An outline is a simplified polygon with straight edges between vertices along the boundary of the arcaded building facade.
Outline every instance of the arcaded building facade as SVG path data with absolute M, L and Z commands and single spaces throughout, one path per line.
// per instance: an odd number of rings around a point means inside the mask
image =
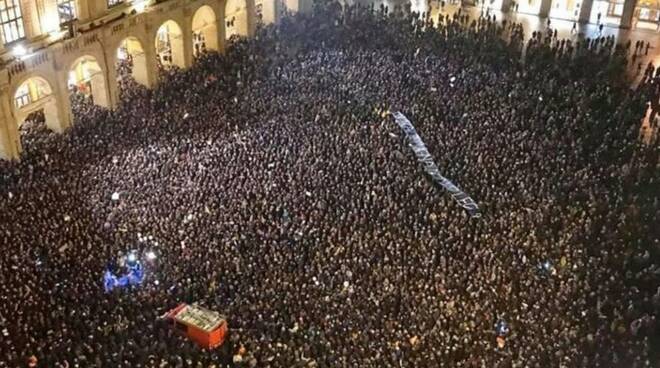
M 43 115 L 46 125 L 55 132 L 62 132 L 72 124 L 70 96 L 72 91 L 84 92 L 97 105 L 111 108 L 118 102 L 117 65 L 123 59 L 130 58 L 133 64 L 132 73 L 135 80 L 150 88 L 157 82 L 158 67 L 175 66 L 183 68 L 190 66 L 198 53 L 205 49 L 223 51 L 227 39 L 233 35 L 251 36 L 260 22 L 266 24 L 277 22 L 285 11 L 302 11 L 311 9 L 313 0 L 0 0 L 0 155 L 0 159 L 19 159 L 22 149 L 19 128 L 28 116 L 36 112 Z M 463 4 L 471 4 L 493 9 L 560 18 L 581 22 L 601 23 L 624 28 L 646 28 L 651 31 L 658 29 L 660 18 L 660 0 L 463 0 Z M 385 3 L 400 3 L 400 0 L 381 0 Z M 428 0 L 413 0 L 412 3 L 423 1 L 428 9 Z
M 278 21 L 284 11 L 297 11 L 312 5 L 299 0 L 47 0 L 0 0 L 0 56 L 2 63 L 0 74 L 0 157 L 6 159 L 18 159 L 22 150 L 19 128 L 28 116 L 35 112 L 43 113 L 47 127 L 56 132 L 63 132 L 73 123 L 69 95 L 75 90 L 88 94 L 96 105 L 112 108 L 118 102 L 117 65 L 123 58 L 131 58 L 133 79 L 150 88 L 157 82 L 158 65 L 186 68 L 192 64 L 196 54 L 205 50 L 224 50 L 226 40 L 234 34 L 249 36 L 253 34 L 259 21 L 266 24 Z

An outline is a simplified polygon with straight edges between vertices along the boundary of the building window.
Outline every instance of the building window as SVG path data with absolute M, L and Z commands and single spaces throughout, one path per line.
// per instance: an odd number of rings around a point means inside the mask
M 120 4 L 124 2 L 124 0 L 107 0 L 107 2 L 108 8 L 113 7 Z
M 65 24 L 76 19 L 75 0 L 57 0 L 58 12 L 59 18 L 60 20 L 60 24 Z
M 635 28 L 645 28 L 654 31 L 658 31 L 658 24 L 660 24 L 660 1 L 656 0 L 638 0 L 636 6 L 635 10 L 633 14 L 633 24 Z
M 21 39 L 25 37 L 25 34 L 22 15 L 19 3 L 19 0 L 0 0 L 0 23 L 2 27 L 2 31 L 4 38 L 4 42 L 7 44 Z
M 15 104 L 17 108 L 20 108 L 31 103 L 31 98 L 29 92 L 29 84 L 25 83 L 19 87 L 15 94 Z

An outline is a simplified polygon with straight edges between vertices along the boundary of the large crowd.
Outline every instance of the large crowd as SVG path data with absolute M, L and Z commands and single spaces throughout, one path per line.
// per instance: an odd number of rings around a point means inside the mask
M 551 29 L 525 36 L 521 24 L 499 22 L 487 14 L 475 20 L 460 12 L 436 20 L 398 8 L 346 6 L 328 2 L 317 4 L 313 12 L 283 19 L 277 26 L 260 27 L 255 38 L 234 40 L 224 55 L 205 53 L 190 70 L 164 70 L 159 86 L 149 91 L 128 78 L 121 79 L 121 104 L 112 112 L 92 105 L 87 98 L 74 98 L 75 124 L 63 135 L 27 129 L 21 162 L 0 164 L 0 367 L 394 367 L 656 367 L 660 302 L 660 178 L 658 138 L 644 144 L 640 137 L 640 123 L 648 106 L 656 106 L 660 79 L 651 65 L 632 88 L 625 78 L 631 51 L 611 38 L 561 41 Z M 230 332 L 224 346 L 210 351 L 200 349 L 159 317 L 181 302 L 198 303 L 227 316 Z M 415 126 L 443 174 L 474 198 L 483 217 L 474 219 L 426 177 L 390 112 L 401 111 Z M 106 292 L 102 284 L 105 269 L 132 251 L 142 260 L 146 278 L 140 286 Z

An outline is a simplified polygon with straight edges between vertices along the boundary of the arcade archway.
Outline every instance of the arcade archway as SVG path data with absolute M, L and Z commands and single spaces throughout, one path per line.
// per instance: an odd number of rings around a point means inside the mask
M 60 131 L 60 123 L 59 119 L 57 101 L 50 84 L 43 77 L 35 76 L 27 79 L 19 85 L 14 92 L 13 99 L 14 115 L 20 128 L 26 121 L 31 125 L 35 125 L 45 123 L 51 130 Z
M 225 15 L 226 37 L 228 39 L 234 35 L 243 36 L 248 36 L 249 34 L 248 12 L 247 1 L 245 0 L 228 0 L 225 7 Z
M 161 25 L 156 33 L 155 44 L 156 52 L 160 65 L 165 68 L 176 66 L 181 68 L 185 68 L 185 58 L 184 51 L 183 34 L 179 25 L 174 20 L 168 20 Z
M 278 8 L 282 8 L 285 6 L 277 6 L 283 4 L 282 0 L 255 0 L 254 4 L 255 8 L 255 18 L 257 22 L 266 25 L 270 24 L 275 23 L 278 18 Z
M 136 37 L 128 37 L 122 41 L 117 49 L 117 62 L 116 66 L 118 75 L 122 78 L 131 75 L 135 81 L 145 86 L 149 86 L 147 59 L 141 43 Z
M 196 11 L 192 19 L 193 55 L 197 56 L 206 51 L 213 50 L 218 50 L 218 34 L 217 19 L 215 13 L 211 7 L 205 4 Z
M 103 70 L 97 60 L 91 56 L 82 56 L 73 63 L 69 73 L 68 85 L 70 90 L 87 98 L 94 104 L 105 107 L 110 107 L 110 102 L 106 87 L 106 83 Z

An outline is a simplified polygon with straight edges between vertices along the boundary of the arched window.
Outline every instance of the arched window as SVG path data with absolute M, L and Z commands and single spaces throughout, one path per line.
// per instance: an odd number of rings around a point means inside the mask
M 248 15 L 247 0 L 228 0 L 225 5 L 225 16 L 226 38 L 229 39 L 232 35 L 247 36 L 249 32 L 248 21 Z
M 638 0 L 636 6 L 634 14 L 638 21 L 637 26 L 639 28 L 646 28 L 650 30 L 657 30 L 657 24 L 660 23 L 660 1 L 656 0 Z
M 16 90 L 14 94 L 14 101 L 16 108 L 21 108 L 37 102 L 47 97 L 51 96 L 52 92 L 51 88 L 47 81 L 39 77 L 32 77 L 23 82 Z
M 142 45 L 138 39 L 134 37 L 128 37 L 119 44 L 117 51 L 117 62 L 115 66 L 117 69 L 118 76 L 123 77 L 130 75 L 139 83 L 148 86 L 149 84 L 149 79 L 147 67 L 147 59 Z
M 212 8 L 207 5 L 204 5 L 197 10 L 193 16 L 192 22 L 193 40 L 193 53 L 196 57 L 207 50 L 218 50 L 218 31 L 216 19 L 216 16 Z
M 25 37 L 22 13 L 20 7 L 19 0 L 0 0 L 0 24 L 1 26 L 5 44 L 11 43 Z
M 80 96 L 84 96 L 90 100 L 94 104 L 105 107 L 110 107 L 110 100 L 106 88 L 106 82 L 104 77 L 104 73 L 96 59 L 92 56 L 86 55 L 77 59 L 70 68 L 68 84 L 70 91 L 75 93 Z
M 168 20 L 159 27 L 156 34 L 155 43 L 155 47 L 159 62 L 162 67 L 167 68 L 172 66 L 176 66 L 181 68 L 185 68 L 185 62 L 183 42 L 183 35 L 180 27 L 174 20 Z
M 19 87 L 16 92 L 15 95 L 14 100 L 15 98 L 15 104 L 17 108 L 20 108 L 27 105 L 31 102 L 31 98 L 29 88 L 29 84 L 25 83 Z

